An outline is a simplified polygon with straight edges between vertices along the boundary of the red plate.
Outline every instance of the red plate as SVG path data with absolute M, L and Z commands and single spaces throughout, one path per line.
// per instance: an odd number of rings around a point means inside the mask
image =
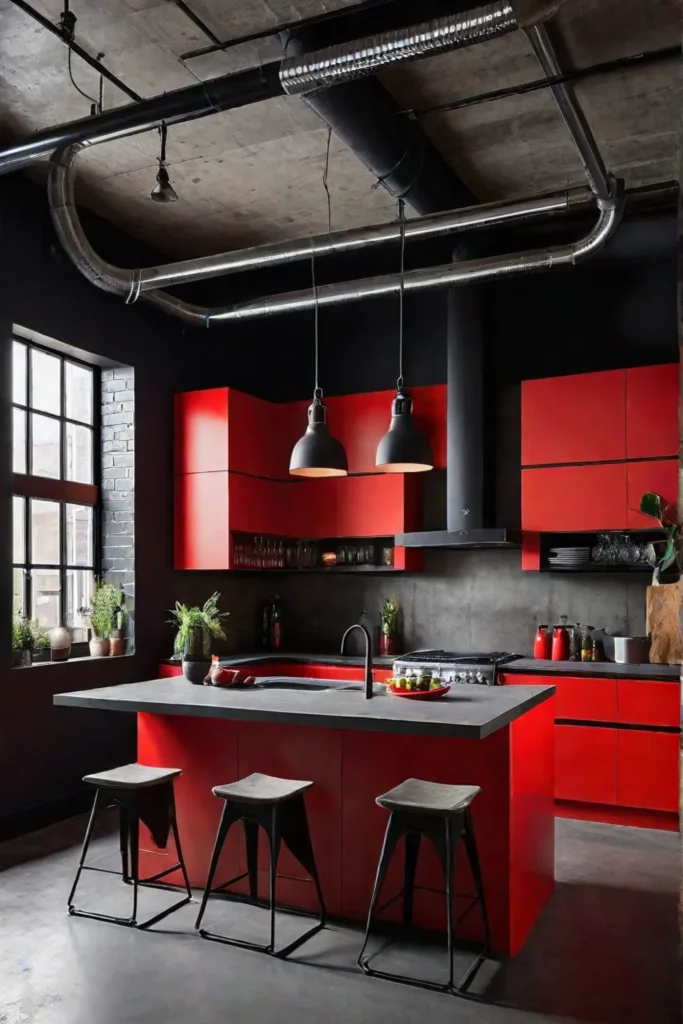
M 390 686 L 387 688 L 392 695 L 403 698 L 423 700 L 438 699 L 446 695 L 450 689 L 450 684 L 437 689 L 421 691 L 411 691 L 395 689 Z

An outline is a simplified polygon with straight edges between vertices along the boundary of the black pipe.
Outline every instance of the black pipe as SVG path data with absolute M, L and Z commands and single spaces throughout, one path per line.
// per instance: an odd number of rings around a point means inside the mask
M 214 45 L 210 48 L 207 48 L 207 52 L 212 52 L 217 49 L 222 49 L 223 47 L 219 38 L 184 0 L 173 0 L 174 4 L 194 23 L 207 38 L 211 39 Z M 181 55 L 181 60 L 184 59 Z
M 21 10 L 58 38 L 66 45 L 81 59 L 119 89 L 135 101 L 139 101 L 143 98 L 124 83 L 98 60 L 92 56 L 71 38 L 60 26 L 55 24 L 34 8 L 23 0 L 12 0 L 15 6 Z
M 170 125 L 268 99 L 285 93 L 279 79 L 280 60 L 262 66 L 237 72 L 209 81 L 186 87 L 135 103 L 112 109 L 100 114 L 45 129 L 0 150 L 0 174 L 17 169 L 37 157 L 63 147 L 87 140 L 102 140 L 149 130 L 160 126 L 162 122 Z
M 635 67 L 644 67 L 675 59 L 679 61 L 683 55 L 680 45 L 660 48 L 656 50 L 627 56 L 569 71 L 561 74 L 487 92 L 472 95 L 426 108 L 405 108 L 401 113 L 417 118 L 425 117 L 430 115 L 455 111 L 479 104 L 498 100 L 564 84 L 568 84 L 589 78 Z

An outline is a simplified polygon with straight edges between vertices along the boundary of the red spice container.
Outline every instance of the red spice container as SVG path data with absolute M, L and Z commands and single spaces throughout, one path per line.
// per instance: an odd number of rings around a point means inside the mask
M 535 659 L 549 660 L 551 656 L 551 635 L 547 624 L 540 624 L 537 629 L 534 641 L 533 655 Z
M 569 660 L 570 649 L 569 636 L 569 632 L 566 624 L 567 620 L 567 616 L 562 616 L 562 621 L 561 625 L 556 625 L 553 630 L 551 657 L 552 661 L 564 661 Z

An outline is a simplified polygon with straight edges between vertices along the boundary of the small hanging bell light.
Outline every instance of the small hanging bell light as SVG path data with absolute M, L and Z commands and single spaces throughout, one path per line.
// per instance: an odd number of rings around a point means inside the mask
M 319 355 L 319 309 L 315 273 L 315 255 L 312 251 L 312 274 L 314 301 L 315 347 L 315 382 L 312 402 L 308 410 L 308 425 L 305 433 L 293 448 L 290 461 L 290 474 L 303 477 L 316 478 L 348 475 L 348 466 L 346 453 L 342 444 L 330 434 L 327 424 L 327 407 L 323 401 L 323 393 L 318 381 Z
M 379 442 L 376 455 L 376 468 L 389 473 L 406 473 L 427 471 L 433 469 L 433 457 L 429 440 L 419 429 L 415 423 L 412 414 L 412 398 L 404 391 L 403 368 L 404 298 L 405 285 L 404 280 L 405 244 L 405 204 L 402 197 L 399 201 L 400 234 L 401 240 L 401 263 L 399 297 L 399 374 L 397 382 L 397 392 L 392 404 L 392 417 L 389 429 Z
M 164 121 L 160 128 L 161 144 L 160 156 L 158 160 L 159 165 L 156 177 L 156 184 L 150 194 L 152 200 L 161 203 L 177 202 L 178 196 L 171 184 L 168 172 L 166 160 L 166 149 L 167 127 Z

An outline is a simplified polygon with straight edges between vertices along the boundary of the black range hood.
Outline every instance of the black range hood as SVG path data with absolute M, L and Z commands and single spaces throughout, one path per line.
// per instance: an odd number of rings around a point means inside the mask
M 484 285 L 450 288 L 447 298 L 447 421 L 446 528 L 401 534 L 395 537 L 395 545 L 412 548 L 439 548 L 446 549 L 519 547 L 521 542 L 519 532 L 495 524 L 495 463 L 492 457 L 494 429 L 485 404 L 486 345 L 485 331 L 486 315 Z M 476 254 L 464 251 L 463 243 L 454 253 L 454 261 L 470 258 Z

